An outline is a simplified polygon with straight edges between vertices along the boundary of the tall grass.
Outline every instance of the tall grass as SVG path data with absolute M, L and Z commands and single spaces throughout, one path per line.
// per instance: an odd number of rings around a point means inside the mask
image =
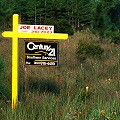
M 1 109 L 0 116 L 1 120 L 101 120 L 108 119 L 115 120 L 113 119 L 120 120 L 120 111 L 119 107 L 120 103 L 119 101 L 120 95 L 120 55 L 119 57 L 120 50 L 120 46 L 108 43 L 101 44 L 102 48 L 105 50 L 104 54 L 101 59 L 97 59 L 89 58 L 84 62 L 80 63 L 75 55 L 79 40 L 93 41 L 99 43 L 98 38 L 90 33 L 82 33 L 77 33 L 73 36 L 69 37 L 69 41 L 60 41 L 59 46 L 60 66 L 56 68 L 50 67 L 43 67 L 27 66 L 25 70 L 23 63 L 24 50 L 23 45 L 24 47 L 24 40 L 22 39 L 19 40 L 19 85 L 21 93 L 19 94 L 22 96 L 19 102 L 18 107 L 13 113 L 11 107 L 11 103 L 7 103 L 6 101 L 1 101 L 0 104 Z M 0 55 L 5 59 L 6 69 L 6 73 L 4 79 L 9 81 L 11 88 L 11 39 L 3 39 L 0 41 L 0 45 L 5 47 L 3 48 L 0 47 Z M 51 87 L 49 86 L 55 85 L 55 90 L 60 89 L 60 92 L 57 94 L 48 90 L 49 91 L 41 91 L 38 86 L 35 91 L 30 88 L 31 81 L 40 85 L 46 86 Z M 87 94 L 85 90 L 86 86 L 90 88 Z M 61 83 L 57 83 L 58 78 L 59 74 Z M 46 81 L 45 83 L 42 81 Z

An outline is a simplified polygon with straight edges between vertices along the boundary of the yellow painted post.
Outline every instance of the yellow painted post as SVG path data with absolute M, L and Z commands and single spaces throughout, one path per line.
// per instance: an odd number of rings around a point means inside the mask
M 18 24 L 19 18 L 17 14 L 14 14 L 13 17 L 13 31 L 14 35 L 13 33 L 12 46 L 12 110 L 13 110 L 17 107 L 18 97 L 18 34 L 17 36 L 18 32 Z
M 67 40 L 68 38 L 68 34 L 64 34 L 56 33 L 50 34 L 36 33 L 31 33 L 23 32 L 19 32 L 16 34 L 18 37 L 19 38 L 35 38 L 48 39 L 52 39 L 56 40 L 54 39 Z M 14 33 L 11 31 L 6 31 L 1 34 L 5 37 L 14 37 Z
M 2 36 L 5 37 L 11 37 L 12 39 L 12 110 L 13 110 L 17 107 L 18 97 L 18 69 L 19 71 L 18 66 L 18 55 L 19 57 L 18 50 L 18 38 L 34 38 L 49 39 L 54 39 L 67 40 L 68 38 L 68 34 L 55 33 L 53 34 L 46 34 L 34 33 L 18 32 L 19 20 L 20 22 L 19 17 L 19 15 L 18 14 L 14 14 L 13 17 L 13 31 L 6 31 L 2 33 Z

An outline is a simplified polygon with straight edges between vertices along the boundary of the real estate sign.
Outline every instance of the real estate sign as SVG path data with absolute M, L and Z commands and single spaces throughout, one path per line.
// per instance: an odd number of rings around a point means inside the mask
M 24 44 L 25 48 L 24 52 L 25 50 L 24 57 L 24 64 L 27 65 L 32 65 L 47 66 L 57 66 L 59 65 L 58 48 L 58 42 L 54 42 L 42 41 L 44 42 L 38 41 L 25 41 Z
M 50 26 L 41 25 L 35 26 L 37 25 L 23 25 L 19 24 L 20 21 L 19 16 L 18 14 L 14 14 L 13 17 L 13 31 L 4 31 L 2 34 L 3 37 L 8 37 L 12 38 L 12 110 L 13 110 L 17 107 L 18 99 L 18 77 L 19 69 L 18 65 L 19 61 L 18 47 L 19 39 L 17 38 L 31 38 L 48 39 L 67 40 L 68 38 L 68 34 L 62 33 L 54 33 L 54 27 Z M 31 64 L 35 64 L 48 65 L 50 64 L 56 66 L 58 65 L 58 59 L 57 54 L 58 50 L 56 46 L 57 46 L 57 43 L 48 43 L 42 42 L 44 43 L 36 42 L 27 42 L 25 43 L 26 49 L 25 53 L 26 57 L 26 64 L 30 63 Z M 54 34 L 49 34 L 49 33 L 53 33 Z M 29 61 L 31 61 L 32 59 L 32 62 Z M 40 34 L 41 33 L 43 34 Z M 31 57 L 31 60 L 30 59 Z M 33 59 L 34 58 L 36 59 Z

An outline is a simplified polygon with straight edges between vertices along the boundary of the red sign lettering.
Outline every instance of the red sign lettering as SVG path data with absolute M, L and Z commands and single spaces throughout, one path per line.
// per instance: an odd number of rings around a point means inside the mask
M 30 29 L 30 26 L 21 26 L 20 29 Z

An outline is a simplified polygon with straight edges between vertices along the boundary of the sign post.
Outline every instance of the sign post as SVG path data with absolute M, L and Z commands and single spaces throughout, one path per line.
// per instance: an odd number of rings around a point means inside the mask
M 16 107 L 17 109 L 18 95 L 18 55 L 19 57 L 18 50 L 18 38 L 34 38 L 49 39 L 54 39 L 67 40 L 68 38 L 68 34 L 64 34 L 56 33 L 52 34 L 42 33 L 36 33 L 20 32 L 18 30 L 20 22 L 19 24 L 20 19 L 19 21 L 19 16 L 18 14 L 14 14 L 13 17 L 13 31 L 6 31 L 2 33 L 2 36 L 5 37 L 12 38 L 12 109 L 13 111 Z

